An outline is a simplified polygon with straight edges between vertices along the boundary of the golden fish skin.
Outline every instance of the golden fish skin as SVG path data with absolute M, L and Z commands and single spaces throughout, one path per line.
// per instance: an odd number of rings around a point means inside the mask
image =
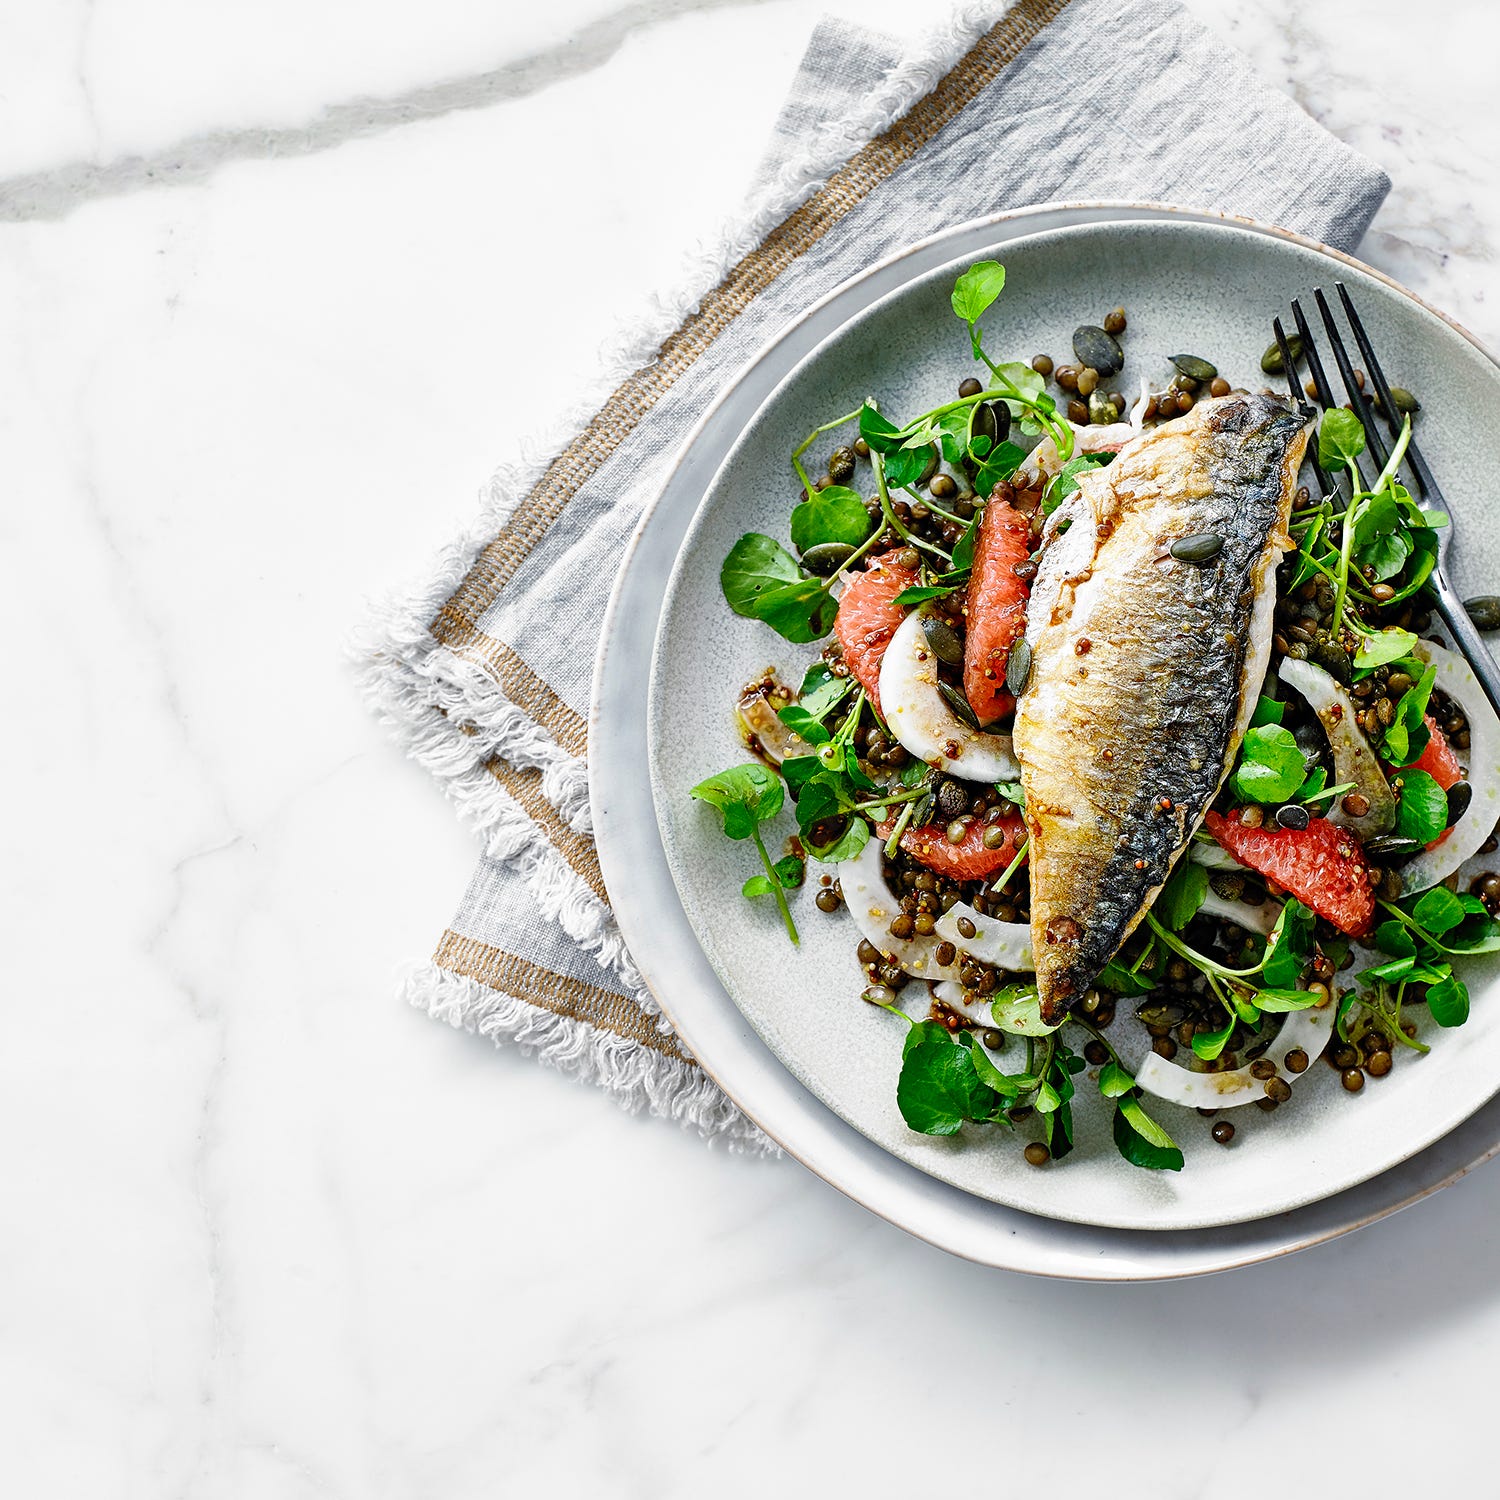
M 1307 436 L 1306 420 L 1277 398 L 1233 395 L 1197 404 L 1189 415 L 1133 439 L 1106 468 L 1090 472 L 1050 520 L 1029 609 L 1027 637 L 1033 651 L 1030 677 L 1018 707 L 1013 744 L 1021 763 L 1030 841 L 1031 928 L 1043 1016 L 1054 1021 L 1087 992 L 1154 899 L 1228 773 L 1245 732 L 1270 654 L 1277 564 L 1292 541 L 1286 532 Z M 1168 549 L 1183 537 L 1208 531 L 1223 536 L 1223 549 L 1208 563 L 1179 562 Z

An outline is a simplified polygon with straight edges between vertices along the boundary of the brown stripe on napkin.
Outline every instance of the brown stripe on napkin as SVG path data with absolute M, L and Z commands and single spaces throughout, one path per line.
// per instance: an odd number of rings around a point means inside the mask
M 511 767 L 498 759 L 488 763 L 486 767 L 500 785 L 542 831 L 550 844 L 602 902 L 609 903 L 593 840 L 569 827 L 543 793 L 541 786 L 542 773 L 539 769 Z
M 430 626 L 433 637 L 457 653 L 482 664 L 499 679 L 503 669 L 511 682 L 506 696 L 551 694 L 551 689 L 511 651 L 507 660 L 489 649 L 477 623 L 575 494 L 663 396 L 753 300 L 888 176 L 926 144 L 1011 63 L 1070 0 L 1021 0 L 976 42 L 947 75 L 905 115 L 861 150 L 735 266 L 661 347 L 656 357 L 621 384 L 585 429 L 558 456 L 477 560 Z M 573 723 L 571 753 L 582 755 L 582 721 L 569 709 Z
M 488 988 L 554 1014 L 586 1023 L 680 1061 L 686 1061 L 674 1037 L 659 1032 L 656 1023 L 633 1000 L 541 967 L 517 955 L 449 930 L 445 933 L 434 956 L 434 963 L 450 973 L 474 980 Z

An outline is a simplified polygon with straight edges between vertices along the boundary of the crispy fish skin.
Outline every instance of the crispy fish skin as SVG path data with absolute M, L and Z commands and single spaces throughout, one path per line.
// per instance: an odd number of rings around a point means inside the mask
M 1230 396 L 1198 404 L 1189 415 L 1133 440 L 1108 467 L 1091 472 L 1053 517 L 1032 594 L 1027 633 L 1034 659 L 1014 725 L 1030 836 L 1031 926 L 1043 1015 L 1054 1021 L 1087 992 L 1154 899 L 1229 771 L 1249 721 L 1269 656 L 1277 565 L 1291 542 L 1286 530 L 1308 431 L 1304 419 L 1275 397 Z M 1223 550 L 1209 563 L 1180 562 L 1169 554 L 1173 542 L 1204 531 L 1222 535 Z

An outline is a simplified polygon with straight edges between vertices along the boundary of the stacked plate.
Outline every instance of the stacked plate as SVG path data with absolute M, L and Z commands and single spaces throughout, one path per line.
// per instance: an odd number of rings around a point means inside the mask
M 788 1152 L 856 1201 L 922 1238 L 985 1264 L 1074 1279 L 1131 1280 L 1199 1274 L 1287 1254 L 1373 1221 L 1436 1191 L 1500 1150 L 1500 986 L 1494 961 L 1470 974 L 1471 1022 L 1352 1100 L 1330 1069 L 1313 1069 L 1284 1110 L 1252 1116 L 1229 1151 L 1210 1142 L 1206 1122 L 1187 1117 L 1177 1135 L 1189 1158 L 1183 1173 L 1142 1173 L 1114 1155 L 1107 1133 L 1080 1119 L 1079 1148 L 1066 1163 L 1040 1170 L 1025 1165 L 1013 1139 L 971 1128 L 947 1140 L 906 1130 L 893 1101 L 899 1042 L 889 1017 L 856 1001 L 861 982 L 848 922 L 812 911 L 812 890 L 801 892 L 803 945 L 792 951 L 773 913 L 738 897 L 742 868 L 685 791 L 706 774 L 743 760 L 725 689 L 776 664 L 795 683 L 813 650 L 789 648 L 762 625 L 730 616 L 718 588 L 719 562 L 743 531 L 783 532 L 790 499 L 786 456 L 813 426 L 877 393 L 895 411 L 920 410 L 945 397 L 968 370 L 963 336 L 947 305 L 954 275 L 973 260 L 1002 259 L 1010 277 L 989 338 L 1010 359 L 1066 351 L 1071 328 L 1120 303 L 1129 310 L 1128 369 L 1158 375 L 1170 352 L 1204 354 L 1234 383 L 1257 387 L 1270 317 L 1319 283 L 1348 282 L 1386 365 L 1414 390 L 1445 393 L 1424 415 L 1423 447 L 1438 460 L 1447 490 L 1478 506 L 1492 482 L 1463 434 L 1481 431 L 1500 391 L 1500 368 L 1473 340 L 1397 285 L 1339 254 L 1272 228 L 1153 205 L 1049 206 L 962 225 L 874 266 L 810 309 L 766 347 L 703 420 L 633 539 L 612 598 L 596 670 L 590 739 L 592 789 L 600 860 L 622 930 L 653 994 L 708 1073 Z

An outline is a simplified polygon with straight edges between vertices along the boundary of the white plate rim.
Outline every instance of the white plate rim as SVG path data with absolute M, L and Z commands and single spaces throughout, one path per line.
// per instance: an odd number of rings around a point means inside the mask
M 1147 1280 L 1202 1274 L 1286 1255 L 1375 1221 L 1450 1184 L 1500 1151 L 1500 1100 L 1493 1101 L 1427 1149 L 1360 1185 L 1290 1212 L 1210 1229 L 1109 1229 L 1043 1218 L 977 1198 L 936 1180 L 870 1142 L 801 1088 L 743 1021 L 698 948 L 668 875 L 654 816 L 623 813 L 632 790 L 628 755 L 610 755 L 616 732 L 628 732 L 629 681 L 639 684 L 640 740 L 645 738 L 644 673 L 621 672 L 611 655 L 622 647 L 624 604 L 647 538 L 707 431 L 759 371 L 846 302 L 853 304 L 770 380 L 767 392 L 831 331 L 901 284 L 958 255 L 960 242 L 1002 239 L 1070 225 L 1155 221 L 1229 224 L 1307 248 L 1375 278 L 1445 323 L 1494 364 L 1500 363 L 1470 331 L 1385 274 L 1306 236 L 1239 216 L 1166 204 L 1117 200 L 1037 205 L 971 220 L 904 247 L 866 268 L 785 323 L 714 400 L 680 448 L 657 497 L 645 511 L 629 544 L 610 600 L 597 657 L 590 717 L 590 782 L 600 863 L 625 939 L 646 934 L 645 918 L 657 924 L 652 943 L 631 944 L 648 987 L 675 1028 L 713 1080 L 789 1154 L 855 1201 L 920 1238 L 983 1264 L 1068 1279 Z M 734 1066 L 761 1050 L 756 1066 L 776 1069 L 790 1086 L 768 1116 L 756 1078 L 736 1072 L 702 1045 L 714 1005 L 728 1008 L 720 1021 L 737 1022 L 751 1048 Z M 685 934 L 702 967 L 692 990 L 675 990 L 667 976 L 659 936 L 664 912 Z M 941 1224 L 911 1221 L 912 1183 L 896 1184 L 905 1173 L 942 1192 L 914 1194 Z M 659 889 L 639 877 L 653 847 L 665 885 Z M 852 1144 L 857 1141 L 878 1155 L 886 1170 L 873 1172 Z M 981 1212 L 953 1213 L 954 1205 L 928 1202 L 952 1194 Z M 648 659 L 660 605 L 660 592 L 645 647 Z M 905 268 L 906 278 L 880 289 L 880 281 Z M 698 506 L 693 502 L 680 518 L 684 534 Z M 819 1159 L 827 1150 L 841 1156 L 836 1168 Z M 1096 1240 L 1094 1252 L 1073 1242 Z

